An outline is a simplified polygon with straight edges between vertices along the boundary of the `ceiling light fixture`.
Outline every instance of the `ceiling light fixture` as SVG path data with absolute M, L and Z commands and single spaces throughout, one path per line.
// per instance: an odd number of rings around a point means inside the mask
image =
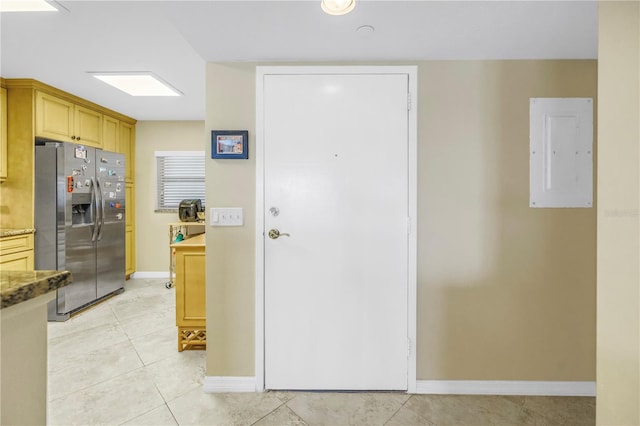
M 363 36 L 367 36 L 374 33 L 375 32 L 375 28 L 373 26 L 369 25 L 363 25 L 359 27 L 356 30 L 357 33 Z
M 28 12 L 51 11 L 59 11 L 61 6 L 56 2 L 44 0 L 0 0 L 0 12 Z
M 355 8 L 355 4 L 356 0 L 321 0 L 321 7 L 324 12 L 331 15 L 343 15 L 350 12 Z
M 132 96 L 181 96 L 182 93 L 157 76 L 150 72 L 88 72 L 94 77 Z

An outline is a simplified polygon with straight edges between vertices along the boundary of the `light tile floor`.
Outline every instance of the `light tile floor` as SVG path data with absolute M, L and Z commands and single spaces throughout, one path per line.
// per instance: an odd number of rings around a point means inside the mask
M 165 289 L 163 280 L 134 279 L 126 282 L 126 291 L 62 323 L 48 323 L 49 347 L 48 424 L 55 425 L 304 425 L 565 425 L 585 426 L 595 424 L 595 399 L 567 397 L 529 397 L 414 395 L 398 393 L 343 393 L 283 392 L 210 394 L 201 392 L 205 370 L 205 351 L 178 351 L 175 323 L 175 289 Z

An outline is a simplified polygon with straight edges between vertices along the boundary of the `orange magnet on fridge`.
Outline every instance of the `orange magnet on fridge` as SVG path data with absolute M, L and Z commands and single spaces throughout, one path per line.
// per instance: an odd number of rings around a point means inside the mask
M 71 193 L 73 190 L 74 185 L 73 176 L 67 176 L 67 192 Z

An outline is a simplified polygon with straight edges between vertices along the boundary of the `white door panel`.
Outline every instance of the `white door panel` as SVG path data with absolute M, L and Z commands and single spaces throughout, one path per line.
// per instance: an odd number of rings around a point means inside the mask
M 408 160 L 407 75 L 267 75 L 264 84 L 264 192 L 265 354 L 265 386 L 269 389 L 407 389 L 407 364 Z M 265 236 L 272 227 L 289 234 L 274 240 Z M 271 206 L 279 210 L 277 217 L 268 212 Z

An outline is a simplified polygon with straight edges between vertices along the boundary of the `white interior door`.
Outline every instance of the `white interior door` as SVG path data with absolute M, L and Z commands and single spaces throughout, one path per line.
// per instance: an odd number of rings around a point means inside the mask
M 408 212 L 408 76 L 401 74 L 379 74 L 337 75 L 265 75 L 263 92 L 264 112 L 264 237 L 264 355 L 265 389 L 406 390 L 408 365 L 407 330 Z M 274 240 L 267 235 L 271 229 L 278 229 L 282 235 Z

